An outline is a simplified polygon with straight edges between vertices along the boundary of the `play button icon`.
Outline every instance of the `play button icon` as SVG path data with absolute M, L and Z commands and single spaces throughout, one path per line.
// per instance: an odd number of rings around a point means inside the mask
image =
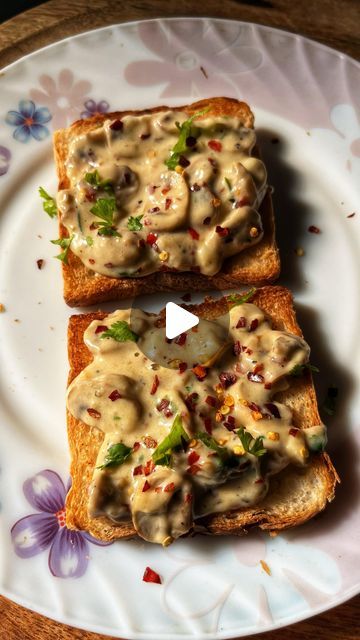
M 166 305 L 166 322 L 165 331 L 167 339 L 172 339 L 194 327 L 199 324 L 199 318 L 180 306 L 172 302 L 168 302 Z

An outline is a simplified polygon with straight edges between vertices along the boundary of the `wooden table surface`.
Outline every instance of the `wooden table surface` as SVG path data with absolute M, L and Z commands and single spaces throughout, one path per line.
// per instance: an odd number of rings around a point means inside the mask
M 358 59 L 360 55 L 360 41 L 359 37 L 360 7 L 359 0 L 296 0 L 209 0 L 205 3 L 197 3 L 192 0 L 90 0 L 51 0 L 0 25 L 0 68 L 43 46 L 68 36 L 99 27 L 130 20 L 181 15 L 203 15 L 237 19 L 260 23 L 281 28 L 310 37 L 344 52 Z M 252 636 L 253 640 L 304 640 L 316 638 L 323 640 L 360 640 L 360 595 L 345 603 L 330 611 L 278 631 Z M 59 624 L 23 608 L 4 598 L 0 598 L 0 639 L 10 640 L 105 640 L 105 636 L 90 633 Z

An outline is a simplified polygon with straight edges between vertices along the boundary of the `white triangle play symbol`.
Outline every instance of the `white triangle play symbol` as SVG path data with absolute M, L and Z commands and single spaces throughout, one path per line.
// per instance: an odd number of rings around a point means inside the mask
M 174 338 L 195 326 L 199 323 L 199 318 L 195 315 L 189 312 L 173 302 L 166 303 L 166 336 L 169 340 Z

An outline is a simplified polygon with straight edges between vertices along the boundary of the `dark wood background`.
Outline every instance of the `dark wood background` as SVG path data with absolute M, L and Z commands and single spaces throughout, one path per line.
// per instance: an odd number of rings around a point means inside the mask
M 360 0 L 209 0 L 205 3 L 191 0 L 67 0 L 51 0 L 0 24 L 0 68 L 26 54 L 65 37 L 88 30 L 120 22 L 145 18 L 196 15 L 204 15 L 236 19 L 260 23 L 284 29 L 310 37 L 359 59 L 360 55 Z M 253 640 L 331 640 L 360 640 L 360 595 L 343 605 L 305 621 L 274 632 L 252 636 Z M 57 623 L 23 608 L 4 598 L 0 598 L 0 639 L 7 640 L 104 640 L 106 637 L 71 628 Z

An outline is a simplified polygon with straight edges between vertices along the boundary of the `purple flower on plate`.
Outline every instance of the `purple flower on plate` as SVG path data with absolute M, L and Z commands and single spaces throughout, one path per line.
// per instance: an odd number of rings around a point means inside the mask
M 11 155 L 11 153 L 9 149 L 0 145 L 0 176 L 5 175 L 9 169 L 10 165 Z
M 54 576 L 63 578 L 80 577 L 84 574 L 87 568 L 89 557 L 89 542 L 101 546 L 109 545 L 94 538 L 88 533 L 67 529 L 65 522 L 65 500 L 67 491 L 59 475 L 51 470 L 44 470 L 25 481 L 23 487 L 24 495 L 32 507 L 38 511 L 36 513 L 26 516 L 16 522 L 10 531 L 15 551 L 18 556 L 25 559 L 32 557 L 50 548 L 48 562 L 50 571 Z
M 26 144 L 32 136 L 37 141 L 43 141 L 49 134 L 48 128 L 44 125 L 50 121 L 52 116 L 48 108 L 44 107 L 36 108 L 35 103 L 31 100 L 21 100 L 19 103 L 18 111 L 13 110 L 8 112 L 5 119 L 8 124 L 16 127 L 13 133 L 13 137 L 18 141 Z
M 81 112 L 81 118 L 86 118 L 94 116 L 99 114 L 103 114 L 109 111 L 110 105 L 106 100 L 102 100 L 97 103 L 92 99 L 87 99 L 84 104 L 85 110 Z

